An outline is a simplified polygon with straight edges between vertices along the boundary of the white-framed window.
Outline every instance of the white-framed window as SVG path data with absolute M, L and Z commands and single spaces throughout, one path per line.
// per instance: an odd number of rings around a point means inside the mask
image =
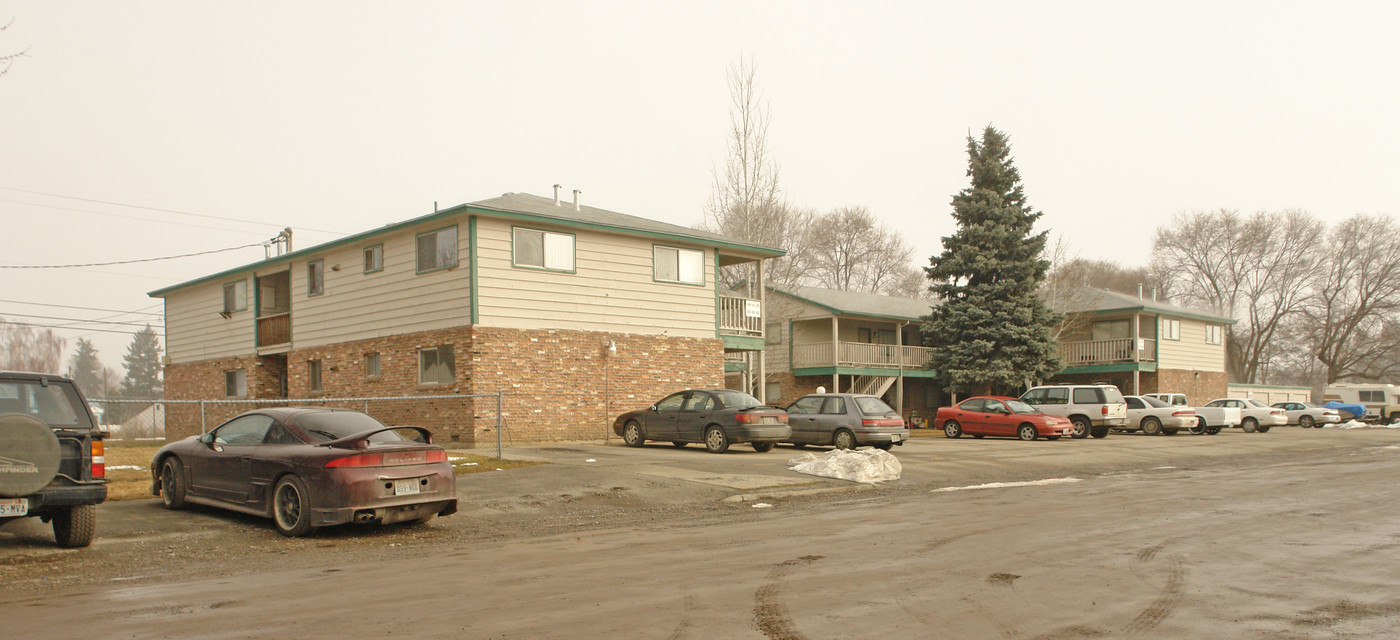
M 1180 333 L 1181 325 L 1180 320 L 1172 319 L 1162 319 L 1162 339 L 1169 340 L 1180 340 Z
M 678 248 L 656 245 L 654 249 L 654 279 L 658 281 L 701 285 L 705 284 L 704 263 L 704 252 L 700 250 Z
M 377 378 L 381 376 L 380 361 L 380 353 L 369 353 L 364 355 L 364 370 L 366 378 Z
M 322 361 L 318 359 L 309 361 L 309 389 L 313 392 L 319 392 L 323 390 L 322 373 Z
M 513 264 L 518 267 L 536 268 L 556 271 L 575 272 L 575 236 L 571 234 L 546 231 L 515 226 L 513 230 Z
M 419 382 L 425 384 L 452 384 L 455 380 L 455 359 L 452 345 L 443 345 L 419 350 Z
M 324 260 L 319 259 L 307 262 L 307 292 L 308 296 L 315 296 L 324 293 Z
M 225 393 L 226 397 L 247 397 L 246 370 L 242 369 L 225 371 Z
M 416 273 L 422 273 L 455 267 L 457 263 L 458 244 L 457 227 L 453 226 L 416 235 Z
M 364 267 L 363 272 L 367 274 L 377 272 L 383 269 L 383 244 L 377 244 L 364 248 L 363 252 L 364 262 Z
M 247 296 L 248 284 L 247 280 L 240 280 L 235 282 L 225 283 L 223 290 L 223 311 L 226 313 L 231 313 L 247 309 Z
M 1219 325 L 1206 325 L 1206 332 L 1205 341 L 1207 344 L 1218 345 L 1223 343 L 1223 327 Z

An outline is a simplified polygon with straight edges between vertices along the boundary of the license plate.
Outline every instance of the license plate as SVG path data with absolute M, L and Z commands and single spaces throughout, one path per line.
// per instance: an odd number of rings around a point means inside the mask
M 762 421 L 763 424 L 775 424 L 778 422 L 776 418 L 769 416 L 765 416 Z
M 27 516 L 28 504 L 27 498 L 16 498 L 14 499 L 0 499 L 0 516 Z
M 420 493 L 420 481 L 417 479 L 403 479 L 401 480 L 395 480 L 395 484 L 394 488 L 396 496 L 417 494 Z
M 895 434 L 891 436 L 891 441 L 894 442 L 898 442 L 901 440 L 901 436 L 897 434 Z

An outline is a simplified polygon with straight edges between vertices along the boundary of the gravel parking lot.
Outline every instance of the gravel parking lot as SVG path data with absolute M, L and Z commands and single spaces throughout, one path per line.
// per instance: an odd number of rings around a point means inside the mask
M 786 446 L 765 454 L 739 447 L 725 456 L 662 445 L 639 448 L 583 443 L 509 449 L 506 455 L 553 463 L 467 477 L 459 485 L 463 511 L 424 526 L 338 527 L 305 539 L 282 539 L 265 520 L 206 509 L 167 513 L 152 499 L 102 505 L 97 543 L 85 550 L 58 550 L 39 523 L 19 522 L 0 529 L 0 610 L 10 638 L 48 637 L 54 623 L 76 635 L 98 633 L 105 637 L 270 637 L 320 624 L 348 630 L 348 624 L 306 610 L 358 608 L 383 613 L 385 622 L 357 622 L 356 631 L 380 636 L 416 618 L 384 609 L 372 592 L 418 594 L 422 611 L 454 610 L 462 615 L 418 619 L 415 637 L 871 637 L 927 637 L 931 629 L 959 629 L 970 637 L 1219 637 L 1217 603 L 1233 601 L 1256 617 L 1227 618 L 1231 637 L 1323 636 L 1354 607 L 1361 626 L 1395 620 L 1400 604 L 1378 596 L 1368 584 L 1395 584 L 1400 578 L 1385 549 L 1400 544 L 1395 511 L 1377 506 L 1376 491 L 1399 480 L 1400 430 L 1287 430 L 1157 438 L 1121 433 L 1102 440 L 1041 442 L 920 436 L 894 451 L 904 466 L 903 479 L 874 488 L 793 474 L 784 463 L 799 452 Z M 1065 484 L 977 491 L 950 488 L 1063 478 Z M 238 625 L 250 609 L 275 613 L 256 633 Z M 92 595 L 71 608 L 52 597 L 56 592 Z M 1349 549 L 1387 562 L 1341 560 Z M 814 609 L 808 598 L 834 599 L 842 604 Z M 1019 603 L 1003 613 L 1000 596 Z M 1297 595 L 1277 582 L 1297 580 Z M 1292 619 L 1327 622 L 1299 626 Z

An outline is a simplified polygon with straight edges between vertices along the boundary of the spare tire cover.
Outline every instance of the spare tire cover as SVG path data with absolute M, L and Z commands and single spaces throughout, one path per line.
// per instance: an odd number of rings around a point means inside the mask
M 52 430 L 43 422 L 27 415 L 17 414 L 2 414 L 0 418 L 0 496 L 17 497 L 30 495 L 45 487 L 57 473 L 60 462 L 60 445 Z

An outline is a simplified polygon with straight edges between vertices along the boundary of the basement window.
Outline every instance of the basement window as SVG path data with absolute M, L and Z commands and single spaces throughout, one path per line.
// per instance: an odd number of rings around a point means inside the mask
M 322 371 L 322 361 L 318 359 L 309 361 L 309 387 L 311 392 L 319 392 L 323 390 Z
M 424 384 L 452 384 L 455 380 L 455 359 L 452 345 L 444 345 L 431 348 L 419 350 L 420 372 L 419 383 Z
M 226 397 L 247 397 L 246 374 L 246 370 L 242 369 L 225 371 L 225 393 Z

